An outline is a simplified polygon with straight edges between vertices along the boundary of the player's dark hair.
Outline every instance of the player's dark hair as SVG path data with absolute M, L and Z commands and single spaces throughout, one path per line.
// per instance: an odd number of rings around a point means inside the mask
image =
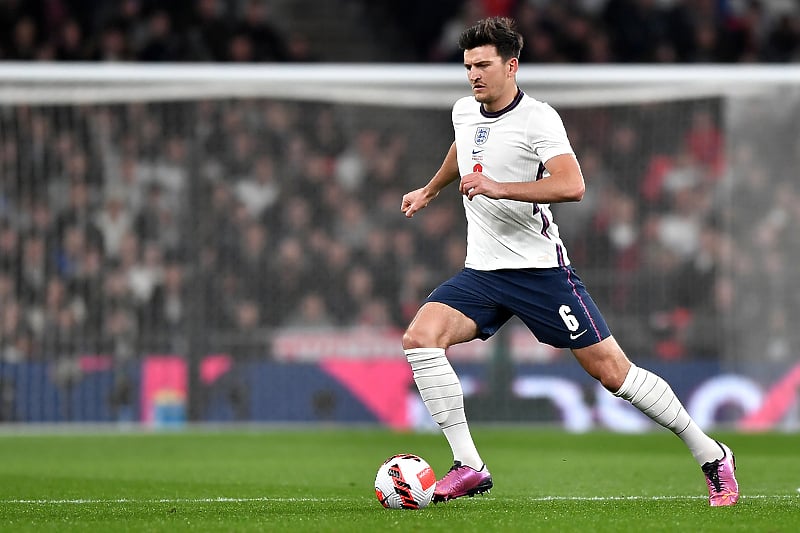
M 516 29 L 516 25 L 513 19 L 506 17 L 492 17 L 481 20 L 463 32 L 459 38 L 458 45 L 461 50 L 468 50 L 487 45 L 494 45 L 503 61 L 513 58 L 519 58 L 523 43 L 523 37 Z

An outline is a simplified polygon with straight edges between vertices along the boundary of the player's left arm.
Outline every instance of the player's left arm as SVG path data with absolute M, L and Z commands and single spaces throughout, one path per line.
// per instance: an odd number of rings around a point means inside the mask
M 462 177 L 459 190 L 471 200 L 477 195 L 482 195 L 495 199 L 507 199 L 535 203 L 556 203 L 576 201 L 580 201 L 585 191 L 585 183 L 580 167 L 576 158 L 573 154 L 563 154 L 552 157 L 544 164 L 550 176 L 536 181 L 526 182 L 497 182 L 479 172 L 475 172 Z

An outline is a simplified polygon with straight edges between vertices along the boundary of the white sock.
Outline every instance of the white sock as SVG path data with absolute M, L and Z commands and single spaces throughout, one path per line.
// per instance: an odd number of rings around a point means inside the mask
M 452 450 L 454 459 L 477 470 L 481 469 L 484 464 L 473 442 L 466 419 L 461 385 L 457 376 L 445 355 L 445 350 L 440 348 L 418 348 L 404 351 L 413 372 L 415 382 L 428 411 L 441 428 Z
M 705 434 L 689 415 L 666 381 L 650 371 L 632 365 L 620 389 L 614 394 L 627 400 L 642 412 L 656 422 L 674 432 L 687 446 L 697 462 L 701 465 L 716 459 L 720 459 L 724 453 L 716 441 Z

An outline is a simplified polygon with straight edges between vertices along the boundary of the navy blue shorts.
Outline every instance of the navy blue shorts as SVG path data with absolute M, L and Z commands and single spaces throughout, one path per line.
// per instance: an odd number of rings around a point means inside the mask
M 540 342 L 559 348 L 580 348 L 590 346 L 611 335 L 605 320 L 572 266 L 540 269 L 512 269 L 489 271 L 482 271 L 466 268 L 436 288 L 425 301 L 443 303 L 459 311 L 474 321 L 478 327 L 478 337 L 485 341 L 513 316 L 519 317 Z

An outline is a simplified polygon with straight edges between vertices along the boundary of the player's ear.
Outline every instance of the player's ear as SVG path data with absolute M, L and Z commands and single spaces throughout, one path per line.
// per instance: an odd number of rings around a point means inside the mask
M 515 57 L 510 59 L 507 63 L 508 74 L 511 76 L 515 75 L 517 73 L 519 66 L 519 62 L 518 58 L 515 58 Z

